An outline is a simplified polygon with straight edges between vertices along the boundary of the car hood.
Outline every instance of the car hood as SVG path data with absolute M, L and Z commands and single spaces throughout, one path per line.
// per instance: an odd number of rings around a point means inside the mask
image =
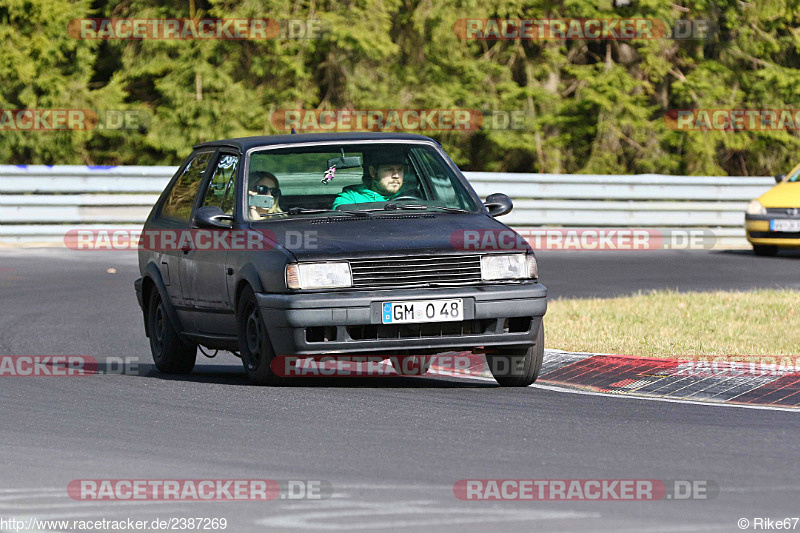
M 765 207 L 773 208 L 786 207 L 800 207 L 800 182 L 784 182 L 777 185 L 758 198 L 759 202 Z
M 501 251 L 524 251 L 528 249 L 527 244 L 504 224 L 484 214 L 437 213 L 425 212 L 401 212 L 387 216 L 382 214 L 369 218 L 336 216 L 285 220 L 265 226 L 253 227 L 260 231 L 273 231 L 278 244 L 292 253 L 298 261 L 306 261 L 367 258 L 401 255 L 444 255 Z M 502 241 L 502 245 L 495 245 L 498 239 Z

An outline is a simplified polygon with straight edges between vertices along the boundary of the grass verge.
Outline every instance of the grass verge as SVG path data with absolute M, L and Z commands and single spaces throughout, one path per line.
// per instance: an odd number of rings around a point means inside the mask
M 681 293 L 673 291 L 656 291 L 609 299 L 567 299 L 550 301 L 545 319 L 547 348 L 570 351 L 620 354 L 672 358 L 684 355 L 800 355 L 800 290 L 758 290 L 746 292 Z

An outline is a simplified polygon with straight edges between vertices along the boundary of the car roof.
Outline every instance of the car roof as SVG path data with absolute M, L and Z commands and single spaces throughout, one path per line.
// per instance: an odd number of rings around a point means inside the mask
M 195 149 L 202 148 L 223 146 L 236 148 L 242 151 L 248 150 L 255 147 L 282 144 L 337 141 L 368 141 L 391 140 L 426 141 L 439 142 L 426 136 L 415 134 L 387 132 L 352 132 L 348 133 L 325 133 L 291 134 L 245 137 L 205 142 L 194 146 Z

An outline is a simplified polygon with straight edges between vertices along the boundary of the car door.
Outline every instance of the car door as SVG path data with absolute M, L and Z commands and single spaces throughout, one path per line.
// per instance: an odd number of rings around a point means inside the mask
M 152 223 L 148 228 L 149 235 L 144 236 L 146 245 L 153 246 L 162 277 L 171 300 L 185 329 L 192 329 L 188 305 L 181 284 L 180 270 L 183 253 L 177 246 L 180 234 L 188 229 L 197 193 L 214 154 L 214 149 L 194 152 L 188 159 L 164 200 L 160 205 Z
M 222 241 L 207 237 L 211 233 L 219 234 L 230 230 L 218 229 L 201 229 L 192 223 L 191 228 L 196 237 L 200 237 L 200 233 L 205 233 L 204 240 L 197 238 L 192 248 L 184 251 L 181 263 L 181 285 L 185 301 L 191 302 L 194 325 L 199 333 L 219 335 L 235 335 L 237 330 L 232 300 L 228 294 L 227 271 L 226 262 L 228 251 L 225 247 L 214 245 Z M 236 152 L 226 149 L 220 149 L 216 155 L 201 189 L 195 209 L 207 206 L 220 207 L 225 214 L 235 215 L 236 181 L 240 158 Z M 230 244 L 232 240 L 227 238 L 226 243 Z

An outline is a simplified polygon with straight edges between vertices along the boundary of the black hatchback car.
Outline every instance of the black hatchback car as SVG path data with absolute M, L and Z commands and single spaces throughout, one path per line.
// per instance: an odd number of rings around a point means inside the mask
M 188 373 L 193 369 L 198 346 L 228 350 L 239 356 L 250 379 L 257 384 L 285 383 L 272 364 L 277 356 L 318 356 L 322 354 L 419 357 L 458 350 L 485 354 L 492 374 L 502 386 L 527 386 L 536 380 L 543 358 L 546 288 L 540 284 L 533 250 L 514 231 L 493 218 L 511 211 L 511 200 L 503 194 L 491 194 L 484 204 L 437 142 L 421 135 L 380 133 L 302 134 L 231 139 L 199 144 L 181 165 L 145 221 L 139 252 L 140 278 L 134 283 L 156 367 L 166 373 Z

